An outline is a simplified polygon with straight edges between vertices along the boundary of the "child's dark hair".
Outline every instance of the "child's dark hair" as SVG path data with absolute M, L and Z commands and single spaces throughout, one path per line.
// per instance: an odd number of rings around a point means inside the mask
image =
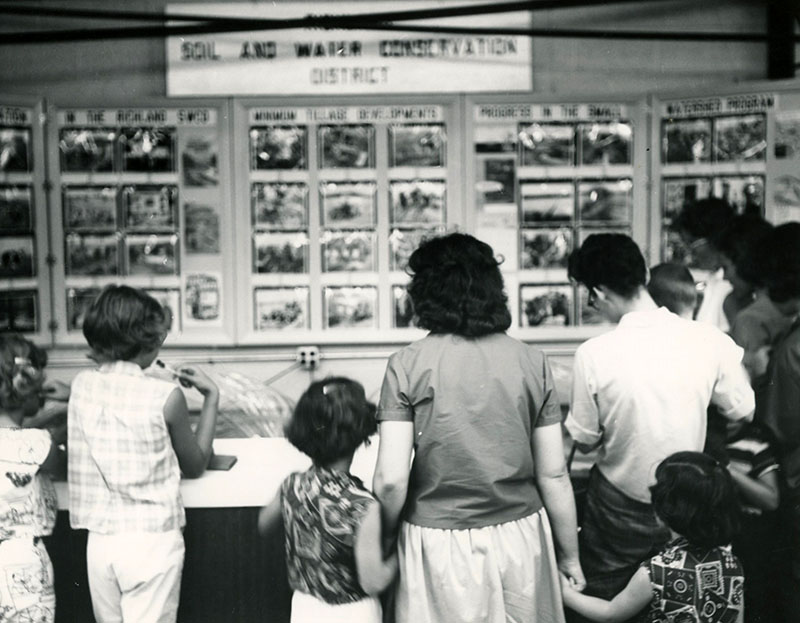
M 122 285 L 109 285 L 104 288 L 89 307 L 83 325 L 83 332 L 92 351 L 91 356 L 95 361 L 104 362 L 120 360 L 129 361 L 144 352 L 159 348 L 166 334 L 170 320 L 166 311 L 154 298 L 141 290 Z
M 43 370 L 47 362 L 47 355 L 45 351 L 21 336 L 14 334 L 0 335 L 0 408 L 5 411 L 18 409 L 30 398 L 32 394 L 40 392 L 44 378 Z
M 730 259 L 736 270 L 737 275 L 744 281 L 754 287 L 761 287 L 766 269 L 766 258 L 769 253 L 763 242 L 773 228 L 769 222 L 757 215 L 746 214 L 733 217 L 717 237 L 715 245 L 719 251 Z
M 363 386 L 356 381 L 343 377 L 330 377 L 311 384 L 300 398 L 286 427 L 286 436 L 293 445 L 310 457 L 315 464 L 325 466 L 339 459 L 349 456 L 377 430 L 376 407 L 366 399 Z
M 650 487 L 653 507 L 660 518 L 674 531 L 687 539 L 691 545 L 707 548 L 728 544 L 740 528 L 740 507 L 734 483 L 727 469 L 711 456 L 700 452 L 683 451 L 670 455 L 659 464 L 656 470 L 656 483 Z
M 408 265 L 413 274 L 408 291 L 412 302 L 418 326 L 438 334 L 450 333 L 468 337 L 475 337 L 507 331 L 511 323 L 503 281 L 492 247 L 468 234 L 454 233 L 424 241 L 411 255 Z
M 634 241 L 627 235 L 615 233 L 604 233 L 589 235 L 579 249 L 572 252 L 569 258 L 568 269 L 569 277 L 591 289 L 604 286 L 623 297 L 632 297 L 646 282 L 647 269 L 643 255 Z
M 689 270 L 684 265 L 675 263 L 662 263 L 650 269 L 650 279 L 647 286 L 648 291 L 653 300 L 658 306 L 665 307 L 670 311 L 678 315 L 683 315 L 689 312 L 693 312 L 697 304 L 698 295 L 695 282 Z

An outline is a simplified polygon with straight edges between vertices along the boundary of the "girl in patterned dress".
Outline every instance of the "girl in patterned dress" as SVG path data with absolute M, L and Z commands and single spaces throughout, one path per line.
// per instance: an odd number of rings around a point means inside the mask
M 312 459 L 312 467 L 305 472 L 292 474 L 284 480 L 274 500 L 262 509 L 259 518 L 259 531 L 264 535 L 283 519 L 289 584 L 293 590 L 291 621 L 295 623 L 380 623 L 382 616 L 378 595 L 390 584 L 397 570 L 396 554 L 385 558 L 382 550 L 380 505 L 360 480 L 349 472 L 355 450 L 376 431 L 375 406 L 367 401 L 363 387 L 355 381 L 339 376 L 312 383 L 299 401 L 286 430 L 288 440 Z
M 41 538 L 51 534 L 56 520 L 57 506 L 54 488 L 50 479 L 44 472 L 55 469 L 59 462 L 58 449 L 47 429 L 23 428 L 23 420 L 35 414 L 40 408 L 46 358 L 45 352 L 24 338 L 14 335 L 0 337 L 0 621 L 9 622 L 35 621 L 45 623 L 55 621 L 55 599 L 52 564 Z
M 677 452 L 663 460 L 656 469 L 656 483 L 651 487 L 652 501 L 657 514 L 668 526 L 676 538 L 660 553 L 641 565 L 626 587 L 610 601 L 581 594 L 572 587 L 570 581 L 562 575 L 561 580 L 565 606 L 594 621 L 617 622 L 626 621 L 640 613 L 636 620 L 645 623 L 689 623 L 699 621 L 706 623 L 742 623 L 744 615 L 744 577 L 742 567 L 728 544 L 740 528 L 740 510 L 734 483 L 726 468 L 712 457 L 701 452 Z

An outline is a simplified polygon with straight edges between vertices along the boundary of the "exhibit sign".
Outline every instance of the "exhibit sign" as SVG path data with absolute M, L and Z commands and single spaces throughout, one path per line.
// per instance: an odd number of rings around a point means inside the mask
M 530 38 L 521 35 L 453 34 L 380 30 L 330 30 L 297 28 L 246 32 L 237 32 L 169 37 L 166 42 L 167 72 L 167 92 L 169 96 L 298 95 L 532 91 L 532 61 Z M 395 2 L 342 3 L 300 2 L 284 3 L 173 3 L 167 5 L 166 13 L 242 19 L 288 19 L 325 14 L 345 15 L 398 10 Z M 413 25 L 473 27 L 478 28 L 523 27 L 531 22 L 529 12 L 519 12 L 408 22 Z M 465 5 L 464 0 L 402 3 L 403 10 L 425 9 Z

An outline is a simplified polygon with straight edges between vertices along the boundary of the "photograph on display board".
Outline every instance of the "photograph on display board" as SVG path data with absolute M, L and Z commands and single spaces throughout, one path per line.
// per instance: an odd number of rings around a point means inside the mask
M 375 168 L 375 128 L 371 125 L 327 125 L 318 127 L 318 142 L 320 146 L 320 168 Z
M 725 176 L 713 178 L 713 196 L 722 198 L 735 208 L 738 214 L 744 214 L 760 216 L 764 216 L 764 176 Z
M 0 129 L 0 172 L 14 173 L 23 172 L 27 172 L 32 169 L 31 146 L 31 133 L 29 129 L 4 127 Z
M 404 124 L 389 126 L 389 167 L 441 167 L 445 165 L 446 157 L 446 142 L 444 125 L 438 124 Z
M 171 172 L 176 171 L 176 133 L 175 128 L 159 128 L 137 127 L 135 128 L 123 128 L 120 139 L 122 156 L 123 170 L 129 172 Z
M 775 114 L 775 126 L 774 153 L 775 158 L 779 160 L 791 159 L 794 160 L 800 159 L 800 112 L 796 111 L 790 112 Z
M 709 197 L 711 193 L 711 178 L 663 178 L 662 217 L 670 223 L 683 209 L 685 205 Z
M 580 182 L 578 187 L 579 197 L 579 214 L 581 222 L 630 223 L 632 216 L 632 179 L 623 179 L 615 181 Z
M 404 286 L 393 286 L 392 290 L 393 306 L 393 328 L 406 328 L 415 327 L 413 306 L 406 287 Z
M 12 237 L 0 237 L 0 277 L 16 278 L 31 277 L 35 276 L 35 266 L 34 239 L 29 236 L 14 236 Z
M 800 176 L 788 174 L 778 176 L 772 186 L 772 200 L 778 206 L 784 206 L 792 208 L 800 208 Z
M 390 253 L 391 259 L 390 270 L 395 271 L 405 271 L 407 267 L 408 261 L 411 255 L 423 241 L 441 234 L 442 228 L 437 229 L 393 229 L 389 237 Z
M 724 117 L 715 118 L 714 123 L 715 136 L 714 145 L 715 158 L 717 162 L 757 160 L 764 160 L 766 152 L 766 116 L 762 114 L 752 115 Z
M 569 222 L 573 220 L 575 208 L 575 191 L 574 184 L 570 182 L 556 182 L 520 181 L 521 193 L 522 215 L 521 220 L 523 224 L 532 224 L 556 222 Z
M 663 164 L 684 163 L 694 163 L 709 162 L 711 158 L 711 119 L 705 119 L 665 120 L 662 125 Z
M 332 228 L 350 228 L 373 227 L 376 220 L 376 184 L 372 182 L 322 182 L 320 186 L 320 201 L 322 209 L 322 222 L 324 226 Z
M 177 235 L 128 235 L 125 240 L 127 264 L 127 275 L 177 275 L 179 271 L 178 262 Z
M 324 287 L 325 317 L 325 328 L 377 328 L 377 287 Z
M 488 158 L 483 161 L 483 180 L 478 183 L 483 196 L 484 203 L 514 203 L 516 194 L 516 159 L 504 158 Z
M 250 129 L 250 142 L 251 170 L 274 170 L 307 169 L 307 130 L 305 126 L 272 126 L 270 127 L 255 127 Z
M 292 233 L 258 233 L 253 236 L 254 250 L 254 273 L 307 273 L 308 239 L 306 234 Z
M 307 287 L 284 287 L 280 288 L 256 288 L 254 292 L 254 318 L 255 330 L 260 331 L 270 330 L 301 329 L 308 328 L 308 306 L 309 292 Z
M 0 234 L 30 232 L 33 228 L 33 210 L 32 187 L 24 185 L 0 185 Z
M 187 254 L 218 254 L 220 250 L 220 220 L 216 209 L 212 206 L 194 202 L 188 202 L 184 205 L 185 237 L 185 249 Z
M 376 263 L 376 249 L 377 243 L 376 236 L 373 232 L 350 231 L 326 231 L 322 237 L 323 272 L 336 272 L 343 271 L 354 272 L 373 271 L 377 270 Z
M 80 331 L 89 308 L 93 301 L 99 294 L 101 290 L 98 288 L 71 288 L 67 290 L 67 327 L 68 331 Z
M 568 326 L 574 324 L 573 317 L 573 288 L 567 284 L 559 285 L 537 284 L 526 284 L 520 286 L 520 304 L 521 308 L 520 327 L 563 326 Z
M 581 163 L 585 165 L 597 165 L 630 164 L 632 148 L 632 127 L 630 123 L 616 122 L 599 123 L 579 124 L 578 129 L 581 148 Z
M 177 187 L 173 186 L 146 185 L 126 186 L 122 191 L 125 228 L 130 230 L 147 231 L 165 231 L 177 229 Z
M 29 333 L 37 331 L 39 324 L 37 304 L 38 295 L 35 290 L 20 290 L 18 291 L 7 291 L 0 295 L 0 332 L 12 332 Z
M 526 166 L 569 166 L 574 164 L 574 150 L 575 138 L 574 126 L 570 125 L 534 123 L 530 124 L 519 124 L 519 138 L 522 154 L 522 164 Z
M 253 224 L 257 229 L 304 229 L 308 227 L 308 187 L 302 183 L 253 183 L 251 187 L 251 204 Z
M 185 284 L 185 317 L 188 322 L 199 324 L 216 323 L 221 320 L 220 280 L 218 275 L 205 273 L 187 274 Z
M 526 229 L 521 231 L 521 269 L 563 269 L 567 267 L 568 257 L 572 250 L 572 243 L 573 237 L 572 230 L 568 228 L 558 229 Z
M 143 290 L 158 302 L 164 309 L 169 319 L 169 332 L 174 334 L 181 332 L 180 294 L 179 289 L 169 288 L 161 288 L 151 289 L 147 288 Z
M 115 170 L 115 150 L 117 134 L 115 130 L 110 128 L 66 128 L 59 131 L 59 145 L 61 168 L 61 172 L 110 172 Z
M 475 153 L 480 154 L 511 154 L 516 155 L 518 147 L 517 143 L 518 139 L 518 132 L 516 126 L 512 124 L 484 125 L 475 125 L 474 132 Z
M 63 186 L 63 201 L 64 225 L 66 229 L 79 231 L 100 230 L 117 230 L 117 188 L 110 186 Z
M 197 135 L 188 138 L 182 152 L 181 157 L 183 173 L 183 182 L 186 187 L 204 187 L 215 186 L 219 184 L 218 147 L 215 135 L 203 136 Z
M 66 271 L 68 275 L 119 275 L 119 238 L 118 234 L 102 235 L 83 235 L 75 233 L 69 233 L 65 239 Z
M 415 180 L 411 181 L 390 181 L 390 220 L 393 225 L 409 226 L 435 224 L 443 224 L 445 220 L 445 206 L 446 182 L 442 180 Z

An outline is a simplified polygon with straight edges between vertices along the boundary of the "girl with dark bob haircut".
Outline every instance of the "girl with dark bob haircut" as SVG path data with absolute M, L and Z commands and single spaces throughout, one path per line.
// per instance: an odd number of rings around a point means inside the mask
M 83 325 L 83 333 L 92 351 L 91 356 L 96 362 L 129 361 L 141 353 L 151 351 L 160 347 L 169 328 L 170 319 L 164 307 L 144 291 L 126 286 L 109 285 L 105 287 L 89 307 Z
M 467 337 L 476 337 L 507 330 L 511 323 L 503 281 L 497 261 L 490 246 L 467 234 L 454 233 L 424 241 L 410 257 L 408 266 L 413 273 L 409 294 L 413 304 L 418 326 L 438 334 L 455 334 Z

